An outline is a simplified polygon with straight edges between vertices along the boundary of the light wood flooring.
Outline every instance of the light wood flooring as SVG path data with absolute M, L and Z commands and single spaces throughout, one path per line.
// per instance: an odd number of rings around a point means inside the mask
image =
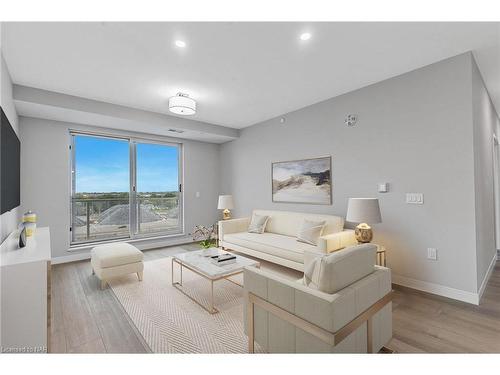
M 497 263 L 479 306 L 475 306 L 397 286 L 393 309 L 393 338 L 388 346 L 399 353 L 411 352 L 452 353 L 457 352 L 474 353 L 479 352 L 500 353 L 500 264 Z M 90 261 L 82 261 L 52 266 L 52 322 L 50 335 L 51 353 L 146 353 L 151 351 L 110 289 L 100 290 L 100 284 L 96 277 L 91 275 Z M 178 247 L 144 251 L 145 261 L 167 257 L 184 250 Z M 197 245 L 182 245 L 185 250 L 197 249 Z

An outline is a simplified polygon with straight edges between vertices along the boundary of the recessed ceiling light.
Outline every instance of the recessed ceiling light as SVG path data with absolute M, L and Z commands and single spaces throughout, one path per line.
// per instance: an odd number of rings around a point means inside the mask
M 310 39 L 312 35 L 310 34 L 312 33 L 305 32 L 307 33 L 303 33 L 300 35 L 300 39 L 303 41 L 306 41 Z
M 184 41 L 180 40 L 176 40 L 175 43 L 176 46 L 180 48 L 182 48 L 186 47 L 186 43 Z

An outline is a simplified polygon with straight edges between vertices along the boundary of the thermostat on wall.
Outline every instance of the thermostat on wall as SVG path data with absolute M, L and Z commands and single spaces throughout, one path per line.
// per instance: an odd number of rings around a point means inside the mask
M 378 186 L 378 192 L 383 193 L 385 193 L 389 191 L 389 184 L 387 183 L 379 183 Z

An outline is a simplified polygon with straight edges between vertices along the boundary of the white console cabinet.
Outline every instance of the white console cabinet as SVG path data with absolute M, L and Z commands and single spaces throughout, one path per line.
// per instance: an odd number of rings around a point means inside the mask
M 49 228 L 36 228 L 35 234 L 27 240 L 27 245 L 23 249 L 18 248 L 19 231 L 13 232 L 0 246 L 1 257 L 0 264 L 1 315 L 0 348 L 2 352 L 49 352 L 48 335 L 50 327 L 50 307 L 51 281 L 50 277 L 51 259 L 50 233 Z

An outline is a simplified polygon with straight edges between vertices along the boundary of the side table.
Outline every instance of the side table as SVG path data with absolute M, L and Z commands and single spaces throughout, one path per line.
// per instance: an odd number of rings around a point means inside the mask
M 386 267 L 386 249 L 384 246 L 376 244 L 373 244 L 377 246 L 376 261 L 377 265 L 381 266 Z

